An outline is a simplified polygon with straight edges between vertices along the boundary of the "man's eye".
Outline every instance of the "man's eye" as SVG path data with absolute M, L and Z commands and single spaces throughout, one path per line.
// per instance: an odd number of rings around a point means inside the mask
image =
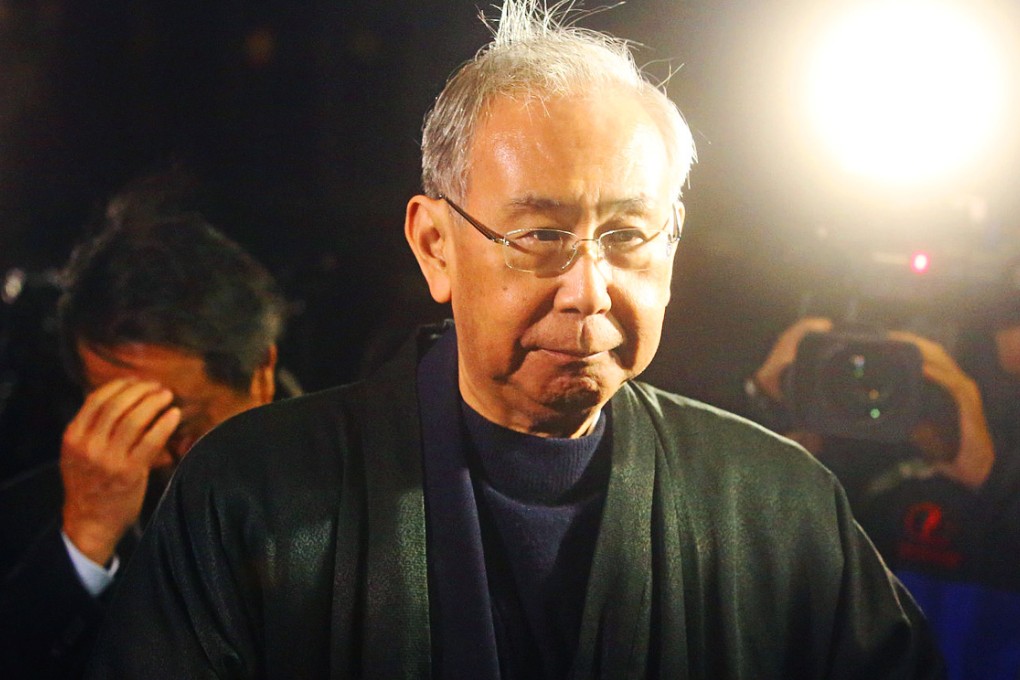
M 605 233 L 602 237 L 602 241 L 603 245 L 608 247 L 619 246 L 634 246 L 639 245 L 647 240 L 647 237 L 642 230 L 635 228 L 630 228 L 626 229 L 620 229 Z
M 550 229 L 532 229 L 521 234 L 515 239 L 523 244 L 521 245 L 534 244 L 557 244 L 566 242 L 569 238 L 569 235 L 561 231 Z

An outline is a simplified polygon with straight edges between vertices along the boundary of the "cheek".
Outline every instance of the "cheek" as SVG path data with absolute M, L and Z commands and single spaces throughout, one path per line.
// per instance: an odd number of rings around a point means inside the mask
M 552 293 L 534 284 L 540 280 L 527 278 L 532 276 L 506 269 L 500 261 L 461 272 L 451 305 L 459 333 L 466 337 L 470 333 L 475 346 L 496 349 L 515 345 L 527 328 L 541 318 L 552 306 Z
M 642 370 L 651 360 L 658 347 L 660 341 L 666 306 L 670 298 L 669 286 L 659 279 L 634 282 L 634 285 L 624 287 L 613 306 L 613 313 L 618 322 L 624 327 L 630 349 L 630 360 L 638 370 Z
M 514 313 L 520 308 L 512 303 L 512 298 L 497 291 L 494 295 L 464 296 L 459 303 L 452 306 L 457 329 L 458 341 L 462 348 L 467 350 L 465 358 L 473 362 L 483 362 L 489 364 L 504 364 L 508 362 L 508 357 L 517 343 L 517 325 Z
M 670 299 L 669 277 L 656 277 L 654 278 L 641 278 L 623 282 L 615 299 L 613 309 L 619 316 L 626 316 L 643 334 L 653 331 L 658 334 L 661 329 L 666 307 Z
M 224 421 L 242 412 L 259 405 L 253 397 L 245 393 L 239 393 L 224 388 L 220 392 L 210 395 L 206 407 L 196 414 L 193 420 L 189 424 L 189 434 L 196 438 L 204 435 Z
M 637 287 L 633 297 L 635 307 L 645 314 L 661 318 L 670 299 L 670 291 L 669 282 L 658 279 L 643 282 Z
M 219 398 L 214 406 L 210 408 L 203 419 L 200 427 L 206 431 L 210 430 L 229 418 L 257 405 L 248 396 L 233 393 L 229 393 Z

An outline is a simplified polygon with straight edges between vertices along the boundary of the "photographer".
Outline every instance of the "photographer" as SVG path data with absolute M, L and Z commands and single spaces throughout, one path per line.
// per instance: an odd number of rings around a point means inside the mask
M 889 331 L 886 341 L 908 343 L 919 351 L 925 404 L 907 436 L 899 441 L 881 441 L 882 437 L 833 435 L 807 429 L 791 396 L 790 368 L 796 368 L 801 341 L 811 334 L 840 333 L 831 320 L 819 317 L 801 318 L 781 333 L 762 365 L 748 378 L 745 388 L 755 418 L 801 443 L 838 476 L 847 490 L 854 513 L 888 563 L 916 597 L 938 633 L 952 678 L 1016 678 L 1020 663 L 1020 500 L 1020 308 L 1009 298 L 984 319 L 961 333 L 953 357 L 941 344 L 907 331 Z M 941 410 L 930 407 L 942 401 Z

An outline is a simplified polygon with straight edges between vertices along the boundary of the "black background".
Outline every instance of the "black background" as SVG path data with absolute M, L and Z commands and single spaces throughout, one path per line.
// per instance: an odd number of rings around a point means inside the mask
M 418 141 L 422 117 L 450 72 L 488 39 L 477 12 L 490 6 L 468 0 L 259 2 L 3 0 L 0 8 L 0 273 L 16 266 L 37 273 L 62 264 L 83 226 L 113 192 L 131 178 L 176 161 L 201 178 L 203 208 L 214 223 L 248 248 L 280 278 L 294 309 L 282 357 L 309 390 L 349 380 L 389 347 L 392 333 L 446 312 L 432 305 L 402 236 L 404 205 L 418 189 Z M 740 379 L 761 360 L 773 337 L 804 307 L 804 293 L 814 291 L 812 311 L 837 311 L 863 278 L 879 278 L 859 266 L 876 247 L 940 248 L 965 264 L 956 280 L 993 270 L 996 260 L 982 256 L 1016 249 L 1017 136 L 1011 131 L 1000 139 L 1000 155 L 905 203 L 889 191 L 831 173 L 801 122 L 793 73 L 804 56 L 797 46 L 819 3 L 739 0 L 633 0 L 581 22 L 635 41 L 637 61 L 663 79 L 694 130 L 699 156 L 685 197 L 688 219 L 677 260 L 674 292 L 659 356 L 647 376 L 661 385 L 726 406 L 738 406 Z M 944 321 L 970 305 L 961 285 L 943 280 L 919 293 L 927 310 L 935 299 Z M 992 215 L 976 226 L 947 196 L 979 196 Z M 919 305 L 899 294 L 889 303 L 893 317 L 910 317 Z M 1009 27 L 1016 18 L 1004 3 L 982 2 Z M 897 223 L 909 227 L 899 239 L 890 237 Z M 877 288 L 897 289 L 896 279 Z

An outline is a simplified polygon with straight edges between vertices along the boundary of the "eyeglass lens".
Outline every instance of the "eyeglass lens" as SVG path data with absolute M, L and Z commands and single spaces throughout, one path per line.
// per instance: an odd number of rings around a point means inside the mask
M 672 245 L 668 239 L 659 238 L 666 229 L 661 230 L 649 235 L 638 229 L 624 229 L 607 232 L 594 239 L 580 239 L 570 232 L 548 229 L 511 232 L 506 235 L 504 248 L 506 264 L 512 269 L 543 273 L 551 273 L 565 269 L 576 259 L 585 242 L 591 242 L 595 249 L 594 256 L 605 260 L 616 268 L 638 271 L 649 269 L 658 261 L 668 256 Z

